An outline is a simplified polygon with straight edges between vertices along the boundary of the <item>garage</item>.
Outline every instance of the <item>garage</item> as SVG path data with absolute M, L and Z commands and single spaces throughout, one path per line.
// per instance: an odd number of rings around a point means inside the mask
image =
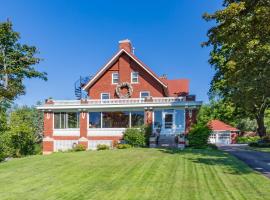
M 211 134 L 209 138 L 209 143 L 221 145 L 225 145 L 232 144 L 236 143 L 236 136 L 238 135 L 239 131 L 238 129 L 234 127 L 219 120 L 211 120 L 208 124 L 209 128 L 212 130 Z

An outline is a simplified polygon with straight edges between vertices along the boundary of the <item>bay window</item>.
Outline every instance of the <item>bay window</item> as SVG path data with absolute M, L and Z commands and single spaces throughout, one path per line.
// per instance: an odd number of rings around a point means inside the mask
M 76 112 L 72 112 L 68 113 L 64 112 L 60 112 L 58 113 L 54 113 L 54 128 L 57 129 L 77 128 L 79 128 L 79 120 L 80 114 Z

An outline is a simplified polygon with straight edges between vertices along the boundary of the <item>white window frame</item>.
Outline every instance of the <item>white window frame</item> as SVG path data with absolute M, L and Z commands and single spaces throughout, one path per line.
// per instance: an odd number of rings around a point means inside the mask
M 118 84 L 119 82 L 119 73 L 118 72 L 114 72 L 113 74 L 112 72 L 112 84 Z M 116 73 L 118 77 L 117 81 L 118 80 L 117 82 L 114 82 L 115 78 L 114 80 L 114 76 Z
M 101 97 L 105 94 L 109 96 L 108 100 L 109 98 L 110 100 L 110 93 L 101 93 L 100 96 L 101 101 L 102 100 L 106 100 L 108 99 L 104 99 Z
M 139 83 L 139 72 L 134 71 L 132 72 L 131 73 L 131 83 L 135 84 L 134 83 L 136 84 L 137 83 Z M 134 82 L 133 79 L 133 74 L 137 74 L 137 82 Z
M 76 113 L 78 114 L 77 124 L 77 128 L 68 128 L 68 113 L 74 113 L 72 112 L 54 112 L 53 115 L 53 130 L 73 130 L 80 129 L 80 113 L 78 112 L 73 112 Z M 64 115 L 64 120 L 65 128 L 63 127 L 59 128 L 55 128 L 55 123 L 54 118 L 55 120 L 55 114 L 58 113 L 60 114 L 60 120 L 59 122 L 61 127 L 61 115 Z
M 142 97 L 142 93 L 148 93 L 148 97 L 150 97 L 150 91 L 140 91 L 140 98 L 144 98 L 146 97 Z

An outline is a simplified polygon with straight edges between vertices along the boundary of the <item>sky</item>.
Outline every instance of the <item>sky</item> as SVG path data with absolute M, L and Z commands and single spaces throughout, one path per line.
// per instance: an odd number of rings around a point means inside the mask
M 210 48 L 202 48 L 201 43 L 207 40 L 206 32 L 214 23 L 205 22 L 202 18 L 204 12 L 211 13 L 221 8 L 222 0 L 200 0 L 138 0 L 134 1 L 114 0 L 32 0 L 0 0 L 0 23 L 8 18 L 13 22 L 14 30 L 20 33 L 20 42 L 37 47 L 40 53 L 38 56 L 44 60 L 36 66 L 36 70 L 48 72 L 48 82 L 37 79 L 25 80 L 26 94 L 15 101 L 19 105 L 32 105 L 49 97 L 56 99 L 75 99 L 74 90 L 74 83 L 81 76 L 93 75 L 118 51 L 118 40 L 130 39 L 135 49 L 135 55 L 159 75 L 167 74 L 169 79 L 185 78 L 190 79 L 190 93 L 196 95 L 198 100 L 208 102 L 208 92 L 214 71 L 208 63 Z

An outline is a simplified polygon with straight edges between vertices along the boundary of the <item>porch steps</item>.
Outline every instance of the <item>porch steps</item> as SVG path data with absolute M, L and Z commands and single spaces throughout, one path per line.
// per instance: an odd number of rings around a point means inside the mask
M 161 135 L 160 137 L 159 135 L 158 144 L 157 146 L 160 147 L 164 147 L 162 148 L 167 147 L 177 147 L 177 145 L 175 141 L 175 136 L 171 136 Z

